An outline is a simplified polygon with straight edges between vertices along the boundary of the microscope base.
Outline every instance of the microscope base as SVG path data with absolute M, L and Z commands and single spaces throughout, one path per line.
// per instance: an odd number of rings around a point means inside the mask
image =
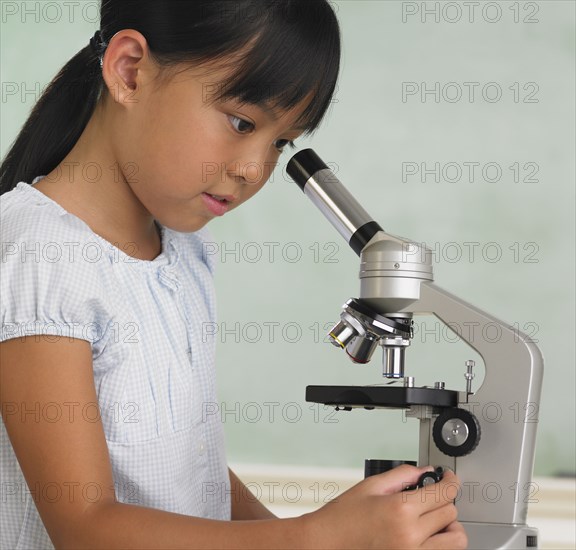
M 468 536 L 468 550 L 484 550 L 488 549 L 501 550 L 522 550 L 538 548 L 538 530 L 527 525 L 499 524 L 462 522 Z

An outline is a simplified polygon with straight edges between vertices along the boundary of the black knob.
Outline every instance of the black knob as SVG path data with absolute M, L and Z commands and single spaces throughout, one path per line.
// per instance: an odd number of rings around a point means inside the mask
M 436 467 L 434 471 L 430 472 L 426 472 L 422 474 L 415 485 L 411 485 L 405 488 L 404 491 L 410 491 L 425 487 L 425 486 L 437 483 L 443 478 L 444 470 L 442 467 Z
M 458 408 L 447 408 L 437 418 L 433 427 L 433 439 L 438 449 L 443 453 L 449 456 L 455 457 L 464 456 L 471 453 L 476 447 L 480 439 L 480 426 L 476 418 L 473 414 L 466 410 Z

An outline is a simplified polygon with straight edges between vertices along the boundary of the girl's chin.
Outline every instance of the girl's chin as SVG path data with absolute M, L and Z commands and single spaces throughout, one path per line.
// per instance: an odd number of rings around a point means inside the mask
M 190 218 L 181 220 L 168 220 L 164 221 L 157 219 L 158 223 L 169 229 L 177 232 L 188 233 L 196 232 L 206 226 L 206 225 L 212 218 L 197 216 L 191 216 Z

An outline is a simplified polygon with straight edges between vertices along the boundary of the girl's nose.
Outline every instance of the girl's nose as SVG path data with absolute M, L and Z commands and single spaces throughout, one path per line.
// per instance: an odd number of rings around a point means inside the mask
M 236 161 L 227 167 L 228 173 L 243 184 L 255 185 L 259 183 L 264 176 L 264 167 L 262 164 L 255 161 L 248 161 L 244 163 L 240 161 Z
M 253 185 L 258 184 L 267 179 L 274 167 L 275 163 L 267 161 L 267 151 L 255 153 L 252 151 L 238 158 L 232 163 L 227 165 L 227 170 L 230 175 L 240 179 L 241 183 Z

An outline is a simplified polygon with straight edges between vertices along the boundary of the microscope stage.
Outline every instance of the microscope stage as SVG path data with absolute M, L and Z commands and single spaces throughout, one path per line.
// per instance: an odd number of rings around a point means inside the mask
M 458 406 L 458 392 L 453 390 L 439 389 L 424 387 L 362 386 L 306 386 L 306 401 L 329 405 L 347 409 L 356 407 L 369 408 L 407 408 L 414 405 L 425 405 L 444 408 Z

